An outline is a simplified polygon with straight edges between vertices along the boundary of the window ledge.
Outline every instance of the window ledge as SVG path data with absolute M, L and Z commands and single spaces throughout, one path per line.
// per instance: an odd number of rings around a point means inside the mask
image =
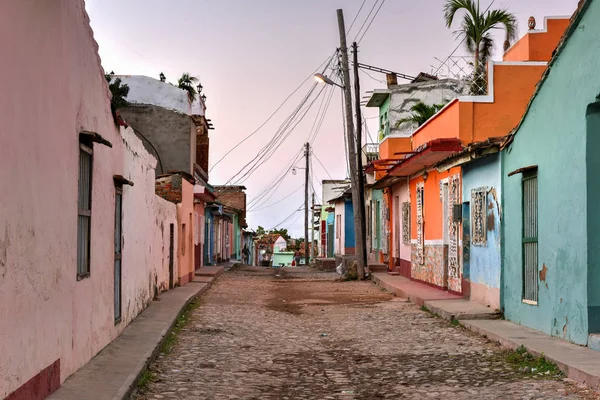
M 533 306 L 537 306 L 539 302 L 530 300 L 522 299 L 522 303 L 525 304 L 531 305 Z
M 84 279 L 90 278 L 90 273 L 88 272 L 86 273 L 78 273 L 77 276 L 77 281 L 80 281 Z

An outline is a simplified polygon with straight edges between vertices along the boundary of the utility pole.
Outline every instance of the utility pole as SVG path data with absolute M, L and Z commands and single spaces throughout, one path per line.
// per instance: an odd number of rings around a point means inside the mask
M 308 236 L 308 213 L 309 209 L 308 204 L 308 194 L 309 188 L 308 190 L 309 180 L 309 165 L 310 149 L 310 145 L 308 142 L 304 145 L 306 146 L 305 153 L 306 162 L 305 175 L 305 201 L 304 203 L 305 217 L 305 263 L 307 267 L 309 265 Z
M 352 116 L 352 102 L 350 82 L 349 65 L 343 10 L 338 8 L 337 12 L 340 40 L 340 47 L 342 71 L 345 109 L 346 113 L 347 137 L 347 144 L 349 157 L 352 198 L 354 213 L 354 222 L 356 245 L 357 267 L 357 274 L 359 279 L 364 279 L 365 263 L 365 252 L 363 232 L 361 228 L 361 215 L 364 215 L 364 203 L 360 204 L 360 194 L 361 188 L 359 187 L 357 158 L 356 147 L 354 132 L 354 122 Z
M 311 240 L 310 253 L 311 259 L 315 260 L 314 259 L 315 255 L 314 254 L 314 234 L 315 228 L 314 230 L 315 216 L 315 194 L 313 190 L 312 197 L 311 218 Z
M 360 245 L 363 249 L 363 262 L 365 266 L 367 265 L 366 244 L 366 222 L 365 220 L 364 177 L 362 161 L 362 123 L 360 101 L 360 87 L 358 65 L 358 59 L 357 55 L 358 51 L 358 46 L 356 42 L 353 42 L 353 50 L 354 78 L 355 100 L 355 110 L 357 123 L 356 128 L 357 163 L 358 181 L 360 200 L 361 207 L 360 212 L 360 220 L 362 236 L 362 242 Z

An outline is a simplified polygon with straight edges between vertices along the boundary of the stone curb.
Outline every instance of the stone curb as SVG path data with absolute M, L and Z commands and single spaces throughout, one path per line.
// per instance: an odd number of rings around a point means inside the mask
M 466 320 L 461 322 L 464 327 L 477 334 L 492 341 L 497 343 L 502 347 L 513 351 L 522 346 L 531 354 L 536 357 L 543 357 L 547 360 L 557 365 L 560 370 L 569 378 L 575 381 L 582 383 L 596 391 L 600 391 L 600 376 L 589 373 L 572 365 L 570 365 L 537 349 L 532 346 L 527 346 L 522 343 L 503 337 L 487 329 L 473 325 L 468 321 Z
M 222 269 L 214 275 L 210 281 L 206 283 L 195 293 L 188 296 L 184 303 L 167 328 L 161 332 L 161 338 L 154 348 L 152 352 L 141 361 L 137 372 L 132 373 L 123 384 L 112 400 L 123 400 L 132 398 L 137 393 L 137 386 L 139 381 L 143 375 L 148 369 L 149 365 L 155 361 L 159 355 L 168 335 L 170 335 L 174 328 L 177 320 L 183 312 L 194 300 L 198 298 L 208 290 L 219 276 L 223 273 L 224 269 Z M 198 284 L 193 281 L 189 281 L 188 285 Z

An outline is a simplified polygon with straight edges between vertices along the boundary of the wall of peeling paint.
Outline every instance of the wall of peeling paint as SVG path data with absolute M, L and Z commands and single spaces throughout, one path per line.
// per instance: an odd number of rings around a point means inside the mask
M 169 268 L 170 224 L 174 224 L 174 249 L 177 249 L 177 216 L 176 205 L 160 197 L 155 194 L 155 175 L 156 159 L 146 151 L 142 142 L 135 134 L 131 128 L 121 128 L 121 133 L 125 147 L 125 161 L 124 176 L 135 184 L 133 186 L 123 185 L 122 223 L 123 233 L 122 260 L 122 323 L 127 324 L 145 308 L 155 296 L 169 289 Z M 174 271 L 176 276 L 178 260 L 174 259 Z
M 600 1 L 586 2 L 587 12 L 578 23 L 543 84 L 513 142 L 503 154 L 503 260 L 503 302 L 506 318 L 545 333 L 585 345 L 588 339 L 589 323 L 600 304 L 588 291 L 599 291 L 600 279 L 592 273 L 597 267 L 598 258 L 592 249 L 598 248 L 597 236 L 590 236 L 590 219 L 597 215 L 597 196 L 597 169 L 586 170 L 586 154 L 597 159 L 598 141 L 586 141 L 586 108 L 600 92 L 600 43 L 597 39 L 600 34 Z M 538 271 L 542 272 L 539 277 L 538 305 L 522 303 L 522 174 L 507 177 L 508 172 L 531 165 L 538 165 Z
M 61 382 L 90 359 L 119 334 L 123 327 L 113 325 L 114 191 L 113 174 L 123 174 L 123 145 L 110 111 L 110 95 L 83 0 L 25 0 L 3 3 L 0 19 L 0 37 L 16 39 L 0 41 L 3 76 L 12 78 L 4 80 L 0 102 L 0 161 L 0 183 L 5 190 L 0 201 L 0 336 L 0 397 L 3 398 L 59 359 Z M 113 149 L 95 143 L 93 168 L 91 234 L 91 277 L 77 281 L 77 231 L 79 148 L 79 133 L 83 130 L 97 132 L 113 144 Z
M 499 154 L 493 154 L 482 159 L 476 160 L 464 165 L 462 169 L 463 177 L 463 202 L 469 202 L 472 210 L 471 190 L 483 187 L 487 188 L 487 204 L 486 208 L 487 218 L 486 246 L 481 246 L 470 244 L 469 260 L 466 264 L 463 259 L 464 275 L 470 286 L 470 298 L 495 309 L 500 307 L 501 246 L 500 228 L 501 208 L 500 204 L 501 194 L 501 166 Z M 470 215 L 463 215 L 463 220 L 470 219 Z

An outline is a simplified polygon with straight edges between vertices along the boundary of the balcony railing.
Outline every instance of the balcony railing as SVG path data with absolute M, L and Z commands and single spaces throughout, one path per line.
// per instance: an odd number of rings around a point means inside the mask
M 487 95 L 487 67 L 486 63 L 479 63 L 476 71 L 473 56 L 451 56 L 442 61 L 438 59 L 439 64 L 436 66 L 432 65 L 432 72 L 441 79 L 455 79 L 464 83 L 465 95 Z
M 362 157 L 363 165 L 365 165 L 371 162 L 379 159 L 379 144 L 377 143 L 366 143 L 362 148 Z

